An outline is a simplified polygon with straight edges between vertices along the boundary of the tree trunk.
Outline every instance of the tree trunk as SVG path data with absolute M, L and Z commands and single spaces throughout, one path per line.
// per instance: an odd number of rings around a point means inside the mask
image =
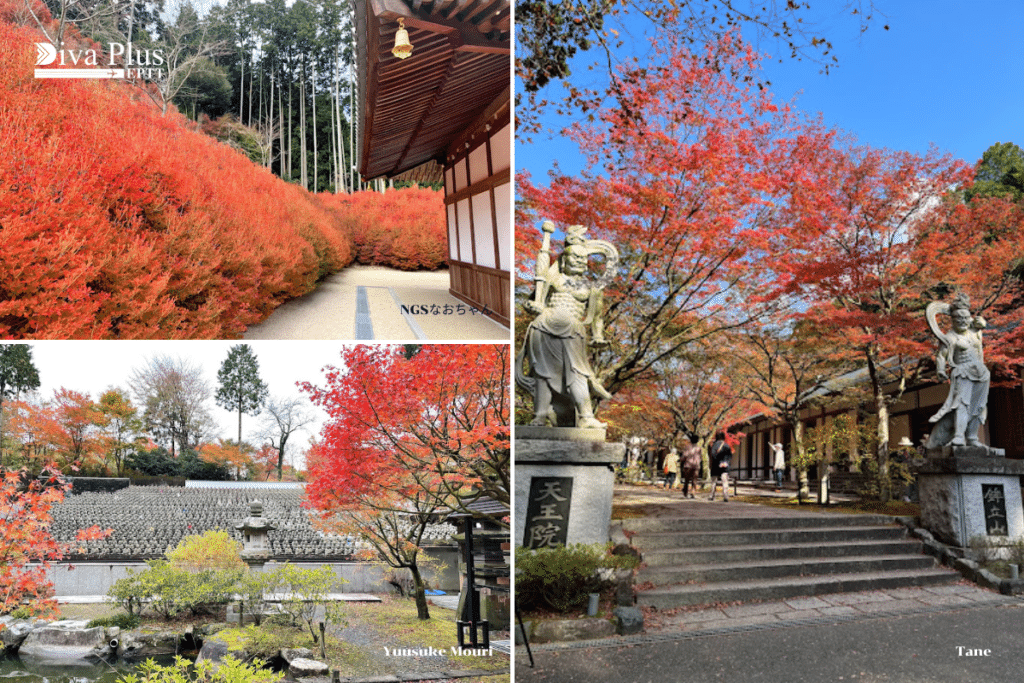
M 808 468 L 806 460 L 806 451 L 803 438 L 804 434 L 803 429 L 803 423 L 796 414 L 791 420 L 791 427 L 793 431 L 793 446 L 797 462 L 801 464 L 797 467 L 798 479 L 798 500 L 801 503 L 810 498 Z
M 888 424 L 889 418 L 888 403 L 879 373 L 876 360 L 877 356 L 874 349 L 869 347 L 867 351 L 867 367 L 872 386 L 878 422 L 876 434 L 877 442 L 877 462 L 879 501 L 886 504 L 891 498 L 891 491 L 888 456 L 889 428 Z
M 285 163 L 285 134 L 283 102 L 283 89 L 279 84 L 278 89 L 279 95 L 278 99 L 279 109 L 279 129 L 280 149 L 279 176 L 284 180 L 286 168 Z
M 409 568 L 412 575 L 414 586 L 414 592 L 418 615 L 418 619 L 425 620 L 430 618 L 425 592 L 426 588 L 417 565 L 414 562 Z
M 888 403 L 883 390 L 879 387 L 876 391 L 875 398 L 878 418 L 877 433 L 878 484 L 880 502 L 885 503 L 891 499 L 891 483 L 889 473 L 889 416 Z
M 289 105 L 287 123 L 288 130 L 286 138 L 288 147 L 287 160 L 287 175 L 286 180 L 290 183 L 292 178 L 293 162 L 292 156 L 294 143 L 292 138 L 294 113 L 293 106 L 292 85 L 289 80 Z
M 356 108 L 356 85 L 355 80 L 350 74 L 350 117 L 349 153 L 348 157 L 353 167 L 356 166 L 355 141 L 356 135 L 358 134 Z M 353 175 L 351 172 L 346 172 L 349 179 L 347 183 L 353 193 L 359 186 L 360 181 L 358 174 Z M 355 49 L 355 40 L 353 36 L 353 49 Z M 350 73 L 354 70 L 350 68 Z
M 313 161 L 313 166 L 312 183 L 310 191 L 314 193 L 318 192 L 318 150 L 317 129 L 316 106 L 316 79 L 315 62 L 311 66 L 311 108 L 313 147 L 312 151 Z
M 335 85 L 334 100 L 332 107 L 336 128 L 334 129 L 334 144 L 336 151 L 337 165 L 336 169 L 335 192 L 339 193 L 347 190 L 347 182 L 343 183 L 343 174 L 347 171 L 344 158 L 343 142 L 340 113 L 340 66 L 338 52 L 338 48 L 336 45 L 335 66 Z
M 299 126 L 300 144 L 300 182 L 303 188 L 309 190 L 308 163 L 307 136 L 306 100 L 305 79 L 305 72 L 303 68 L 300 80 Z
M 240 72 L 239 95 L 239 121 L 241 124 L 242 120 L 244 101 L 244 77 L 245 73 L 244 68 L 244 49 L 240 57 Z
M 250 70 L 249 98 L 248 103 L 248 118 L 247 122 L 249 126 L 252 126 L 253 92 L 254 82 L 254 65 L 250 65 Z

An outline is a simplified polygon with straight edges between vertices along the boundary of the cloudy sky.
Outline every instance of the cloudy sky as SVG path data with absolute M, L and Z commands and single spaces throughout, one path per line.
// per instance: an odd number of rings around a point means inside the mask
M 40 395 L 47 400 L 61 387 L 89 394 L 94 401 L 109 387 L 128 388 L 128 379 L 134 370 L 144 367 L 149 359 L 159 356 L 182 357 L 201 367 L 206 379 L 215 390 L 217 383 L 217 373 L 232 346 L 241 343 L 236 341 L 72 341 L 38 341 L 29 344 L 41 380 Z M 295 383 L 305 381 L 323 385 L 322 368 L 328 365 L 338 366 L 343 343 L 337 342 L 249 341 L 258 361 L 262 379 L 268 385 L 271 396 L 290 397 L 301 395 Z M 221 427 L 221 438 L 233 438 L 237 433 L 237 414 L 221 409 L 211 400 L 209 404 L 210 411 Z M 311 405 L 318 417 L 316 424 L 311 426 L 308 433 L 295 435 L 296 450 L 304 449 L 326 420 L 326 413 Z M 263 417 L 243 416 L 243 439 L 254 439 Z

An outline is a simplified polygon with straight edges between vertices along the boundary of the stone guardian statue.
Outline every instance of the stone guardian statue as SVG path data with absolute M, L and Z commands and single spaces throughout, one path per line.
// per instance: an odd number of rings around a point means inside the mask
M 586 227 L 577 225 L 567 228 L 564 251 L 553 264 L 550 259 L 550 239 L 555 227 L 550 221 L 542 225 L 543 241 L 536 263 L 534 293 L 524 308 L 537 316 L 528 327 L 525 340 L 516 362 L 516 383 L 534 396 L 534 426 L 546 426 L 550 421 L 554 426 L 600 429 L 606 426 L 594 417 L 591 394 L 610 399 L 609 394 L 599 383 L 588 359 L 588 347 L 600 347 L 608 345 L 603 335 L 603 291 L 616 272 L 619 256 L 615 247 L 607 241 L 585 239 Z M 595 276 L 589 273 L 588 259 L 595 254 L 604 256 L 603 272 Z
M 982 329 L 987 325 L 981 317 L 972 317 L 967 299 L 961 294 L 951 303 L 932 302 L 927 306 L 926 317 L 930 328 L 941 343 L 936 361 L 938 377 L 950 383 L 949 393 L 944 404 L 930 420 L 934 425 L 927 448 L 940 448 L 944 446 L 982 446 L 978 438 L 979 429 L 986 420 L 990 373 L 984 363 Z M 949 314 L 953 329 L 947 332 L 938 327 L 937 314 Z

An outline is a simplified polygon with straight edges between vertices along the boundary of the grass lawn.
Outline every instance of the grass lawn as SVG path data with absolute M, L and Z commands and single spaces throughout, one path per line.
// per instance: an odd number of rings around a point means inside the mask
M 841 501 L 832 503 L 826 506 L 820 506 L 815 502 L 799 503 L 795 496 L 791 498 L 782 498 L 767 496 L 734 496 L 730 500 L 795 510 L 811 510 L 818 509 L 831 512 L 854 514 L 876 514 L 894 516 L 906 516 L 917 517 L 920 513 L 920 504 L 894 500 L 884 503 L 878 501 L 866 500 Z
M 864 500 L 836 502 L 823 507 L 814 502 L 799 503 L 795 496 L 791 498 L 784 498 L 765 496 L 739 495 L 730 497 L 730 501 L 742 502 L 786 509 L 812 511 L 816 510 L 852 514 L 873 514 L 918 517 L 920 513 L 919 504 L 900 501 L 893 501 L 883 504 L 877 501 Z M 613 504 L 612 519 L 622 519 L 643 518 L 653 515 L 666 506 L 657 504 L 641 503 Z

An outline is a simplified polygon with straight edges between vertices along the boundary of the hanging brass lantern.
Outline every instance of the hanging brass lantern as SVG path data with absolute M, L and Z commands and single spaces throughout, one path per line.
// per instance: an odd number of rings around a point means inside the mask
M 399 17 L 399 28 L 396 33 L 394 46 L 391 53 L 398 59 L 403 59 L 407 58 L 412 54 L 413 46 L 410 41 L 408 32 L 405 28 L 403 19 Z

